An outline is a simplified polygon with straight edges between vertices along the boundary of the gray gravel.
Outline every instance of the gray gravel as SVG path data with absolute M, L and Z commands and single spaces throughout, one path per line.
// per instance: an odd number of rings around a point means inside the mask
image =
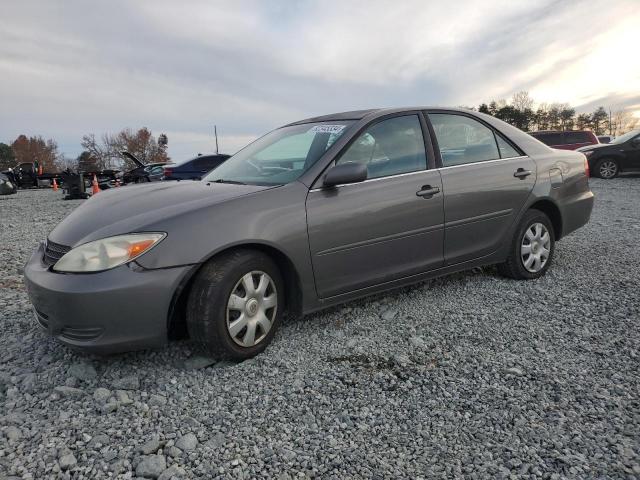
M 197 357 L 189 342 L 175 342 L 165 349 L 101 358 L 76 353 L 48 338 L 34 324 L 21 278 L 23 264 L 34 247 L 63 216 L 79 204 L 50 191 L 28 191 L 0 199 L 0 478 L 207 478 L 302 477 L 343 478 L 456 477 L 487 478 L 640 478 L 640 267 L 640 177 L 626 177 L 607 182 L 592 180 L 597 199 L 591 224 L 559 243 L 554 266 L 544 279 L 523 283 L 500 278 L 492 268 L 454 275 L 286 323 L 264 355 L 237 365 Z

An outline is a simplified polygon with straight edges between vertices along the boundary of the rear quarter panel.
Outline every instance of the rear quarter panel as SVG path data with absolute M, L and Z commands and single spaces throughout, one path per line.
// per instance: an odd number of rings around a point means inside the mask
M 538 180 L 531 195 L 529 206 L 540 200 L 550 200 L 559 208 L 562 219 L 562 229 L 561 236 L 565 236 L 588 222 L 591 213 L 594 197 L 589 186 L 589 180 L 585 172 L 585 156 L 579 152 L 551 149 L 550 153 L 534 156 L 538 172 Z

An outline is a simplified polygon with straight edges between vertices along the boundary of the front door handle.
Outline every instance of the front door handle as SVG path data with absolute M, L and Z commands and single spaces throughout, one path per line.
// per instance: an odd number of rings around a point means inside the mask
M 518 168 L 516 172 L 514 173 L 514 177 L 521 178 L 519 179 L 524 179 L 528 176 L 532 174 L 532 171 L 523 169 L 524 168 Z
M 432 187 L 429 185 L 425 185 L 421 187 L 421 188 L 417 193 L 416 191 L 416 195 L 425 198 L 430 198 L 434 195 L 440 192 L 440 191 L 439 187 Z

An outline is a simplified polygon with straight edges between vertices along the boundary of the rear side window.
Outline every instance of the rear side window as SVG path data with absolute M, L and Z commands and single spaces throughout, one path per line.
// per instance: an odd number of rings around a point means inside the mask
M 428 114 L 434 129 L 441 155 L 443 167 L 492 160 L 501 158 L 493 131 L 481 123 L 467 116 L 452 114 Z
M 592 141 L 588 133 L 587 132 L 573 131 L 567 131 L 564 133 L 565 139 L 566 144 L 582 143 L 591 143 Z
M 537 133 L 533 136 L 548 146 L 557 145 L 561 145 L 564 143 L 563 138 L 561 133 Z
M 496 134 L 496 138 L 501 158 L 511 158 L 521 156 L 521 153 L 514 148 L 499 135 Z
M 420 121 L 417 115 L 407 115 L 393 118 L 379 122 L 366 129 L 348 148 L 336 163 L 340 164 L 351 162 L 365 163 L 368 171 L 368 178 L 376 178 L 412 172 L 426 169 L 427 164 L 424 143 Z
M 193 163 L 193 169 L 196 170 L 209 170 L 213 168 L 216 164 L 216 159 L 214 158 L 203 158 L 199 159 L 196 159 Z

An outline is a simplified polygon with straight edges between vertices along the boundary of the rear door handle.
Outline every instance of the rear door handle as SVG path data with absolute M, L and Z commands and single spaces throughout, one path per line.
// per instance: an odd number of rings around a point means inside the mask
M 429 185 L 425 185 L 420 188 L 422 189 L 417 192 L 416 191 L 416 195 L 424 198 L 430 198 L 434 195 L 440 192 L 440 191 L 439 187 L 432 187 Z
M 528 176 L 532 174 L 532 171 L 523 169 L 524 168 L 518 168 L 516 172 L 514 173 L 514 177 L 521 178 L 519 179 L 524 179 Z

